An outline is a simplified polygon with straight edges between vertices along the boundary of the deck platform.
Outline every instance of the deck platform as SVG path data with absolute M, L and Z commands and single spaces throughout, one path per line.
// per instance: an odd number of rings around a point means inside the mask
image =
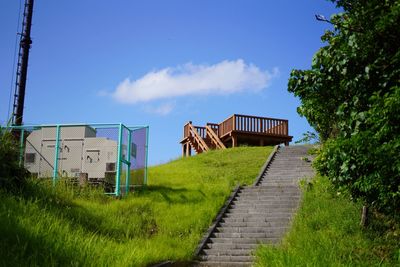
M 235 114 L 218 124 L 216 123 L 207 123 L 206 127 L 194 126 L 191 121 L 184 125 L 183 139 L 181 140 L 183 156 L 190 156 L 192 147 L 198 153 L 206 152 L 211 149 L 223 149 L 229 147 L 235 147 L 243 145 L 254 146 L 262 146 L 282 144 L 289 145 L 293 137 L 288 134 L 288 120 L 254 116 Z

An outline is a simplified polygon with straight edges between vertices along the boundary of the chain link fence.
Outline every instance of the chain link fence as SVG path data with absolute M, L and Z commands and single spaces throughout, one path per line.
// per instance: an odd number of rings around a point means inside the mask
M 80 184 L 94 184 L 104 186 L 107 194 L 120 195 L 126 194 L 135 187 L 146 185 L 147 178 L 148 139 L 149 127 L 128 127 L 122 124 L 84 124 L 66 125 L 61 124 L 57 125 L 44 125 L 12 126 L 8 127 L 20 141 L 20 163 L 36 178 L 51 178 L 55 184 L 59 178 L 64 178 Z

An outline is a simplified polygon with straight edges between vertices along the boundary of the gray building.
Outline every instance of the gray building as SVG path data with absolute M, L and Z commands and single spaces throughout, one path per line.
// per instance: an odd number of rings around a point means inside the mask
M 79 177 L 81 173 L 86 174 L 89 180 L 105 179 L 107 173 L 115 175 L 116 167 L 118 145 L 117 141 L 104 137 L 97 137 L 95 128 L 87 126 L 74 126 L 72 127 L 61 127 L 59 137 L 59 146 L 58 171 L 59 175 L 66 177 Z M 44 127 L 33 131 L 27 136 L 25 150 L 25 166 L 29 172 L 40 177 L 53 177 L 55 151 L 56 145 L 56 127 Z M 126 146 L 122 146 L 122 152 L 124 159 L 126 155 Z

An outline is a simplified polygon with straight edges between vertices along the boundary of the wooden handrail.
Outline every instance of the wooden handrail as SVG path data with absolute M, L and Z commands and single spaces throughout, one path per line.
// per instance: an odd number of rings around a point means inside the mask
M 190 121 L 184 125 L 184 129 L 183 136 L 184 139 L 189 137 L 190 135 L 190 133 L 189 124 L 193 123 Z
M 197 133 L 201 136 L 199 137 L 206 138 L 206 129 L 205 127 L 197 126 L 192 126 L 196 129 Z
M 225 146 L 217 135 L 211 127 L 207 125 L 205 128 L 206 128 L 207 132 L 207 136 L 210 137 L 211 141 L 215 144 L 217 149 L 226 149 L 226 146 Z
M 255 116 L 247 115 L 239 114 L 234 114 L 233 116 L 239 117 L 243 117 L 254 118 L 261 119 L 274 120 L 287 121 L 289 120 L 284 119 L 280 119 L 268 117 Z
M 209 148 L 203 139 L 199 134 L 196 128 L 191 124 L 189 124 L 189 128 L 193 138 L 198 144 L 200 148 L 204 151 L 208 151 L 209 149 Z
M 277 135 L 283 135 L 288 136 L 288 120 L 270 118 L 244 115 L 240 115 L 234 114 L 235 122 L 235 126 L 234 130 L 237 131 L 256 133 L 267 133 Z
M 221 137 L 234 130 L 233 126 L 233 122 L 234 116 L 232 116 L 230 117 L 219 124 L 219 131 L 218 136 Z
M 208 125 L 217 135 L 218 137 L 219 135 L 219 124 L 215 123 L 207 123 L 207 127 Z

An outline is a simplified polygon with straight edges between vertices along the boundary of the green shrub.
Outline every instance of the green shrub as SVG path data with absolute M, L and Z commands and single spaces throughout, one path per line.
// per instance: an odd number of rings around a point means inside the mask
M 358 126 L 348 135 L 342 135 L 326 142 L 315 164 L 319 172 L 329 177 L 333 183 L 343 189 L 349 190 L 353 197 L 362 199 L 368 204 L 387 214 L 397 217 L 400 216 L 400 128 L 399 122 L 400 120 L 400 87 L 397 87 L 392 94 L 387 94 L 383 96 L 374 95 L 370 101 L 374 103 L 369 111 L 364 113 L 363 116 L 354 116 L 355 120 L 350 123 Z
M 24 184 L 25 178 L 27 174 L 24 168 L 19 165 L 19 148 L 14 136 L 12 134 L 8 129 L 0 129 L 0 188 L 7 190 L 15 190 L 20 188 Z
M 329 177 L 335 185 L 350 192 L 355 199 L 359 198 L 368 204 L 391 216 L 399 217 L 400 211 L 400 67 L 400 51 L 399 47 L 400 31 L 400 0 L 381 1 L 377 0 L 363 1 L 357 0 L 353 1 L 331 0 L 344 11 L 331 17 L 331 23 L 335 25 L 333 30 L 326 31 L 321 39 L 327 43 L 313 57 L 311 70 L 292 70 L 288 90 L 301 99 L 301 105 L 298 109 L 299 114 L 305 117 L 318 133 L 323 144 L 316 166 L 320 173 Z

